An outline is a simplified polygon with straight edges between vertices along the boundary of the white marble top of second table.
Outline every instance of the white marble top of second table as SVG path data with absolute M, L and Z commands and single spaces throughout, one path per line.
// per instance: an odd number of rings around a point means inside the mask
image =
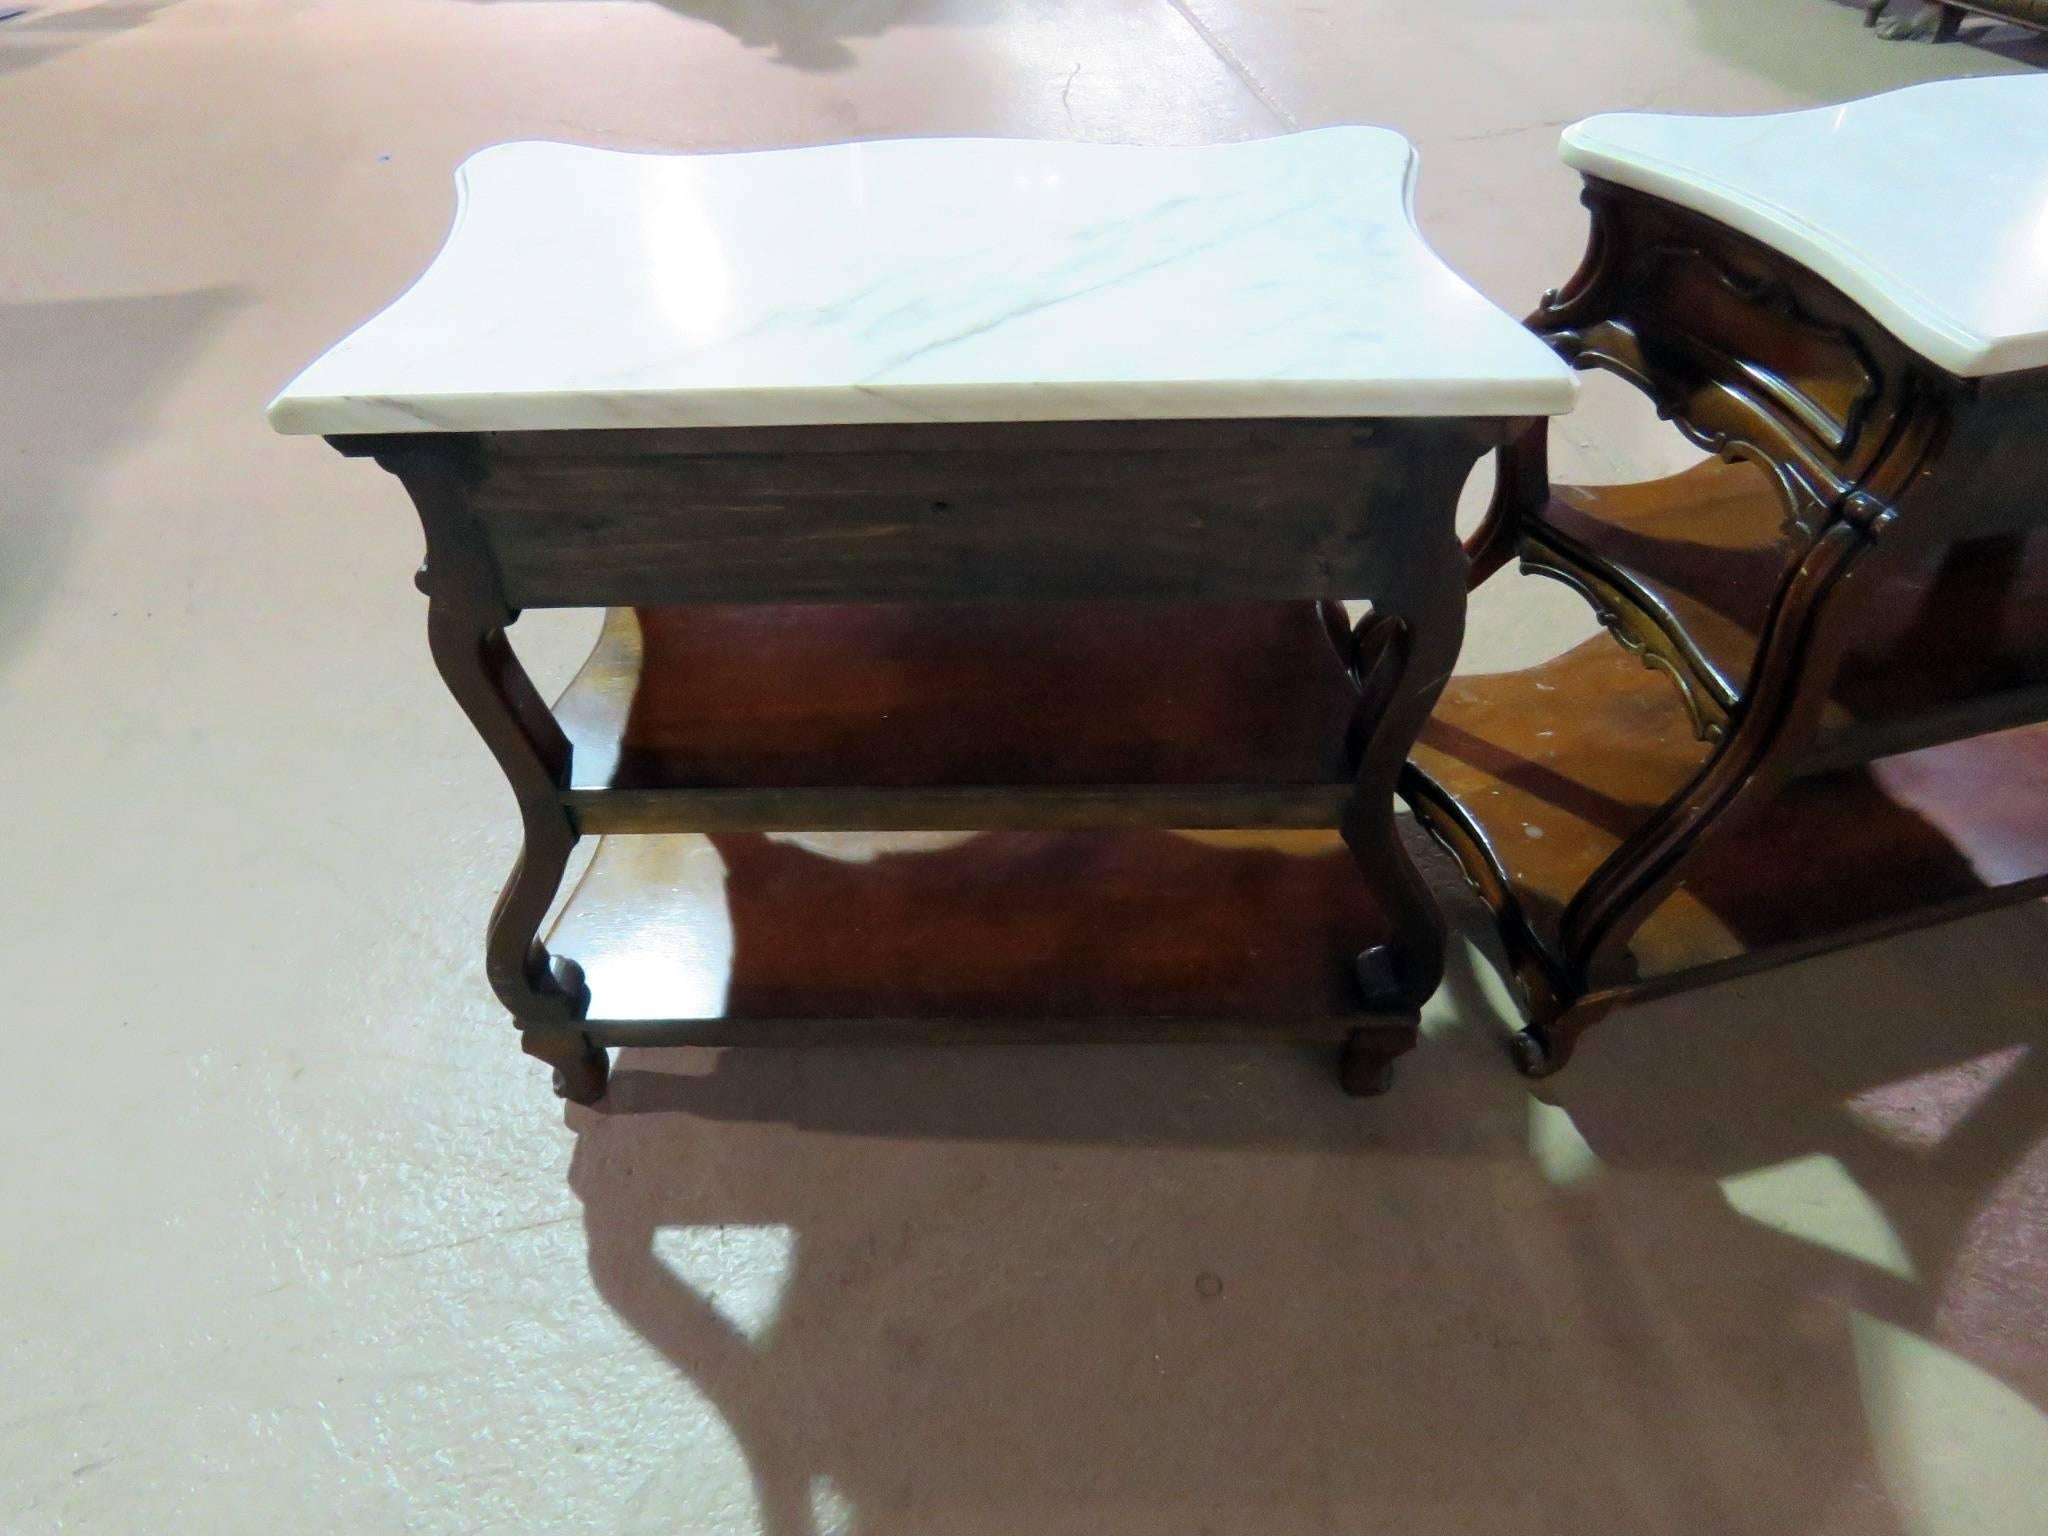
M 1542 415 L 1571 409 L 1572 374 L 1544 345 L 1442 263 L 1413 226 L 1414 149 L 1387 129 L 1348 126 L 1217 147 L 1165 148 L 999 140 L 901 140 L 725 154 L 641 154 L 526 141 L 480 151 L 460 168 L 455 225 L 441 253 L 409 292 L 310 366 L 270 407 L 273 426 L 292 433 L 1307 416 Z
M 1793 258 L 1843 291 L 1909 347 L 1954 375 L 1980 377 L 2048 366 L 2048 77 L 2032 74 L 1933 82 L 1835 106 L 1763 116 L 1715 117 L 1632 113 L 1595 116 L 1564 132 L 1564 160 L 1579 170 L 1705 214 Z

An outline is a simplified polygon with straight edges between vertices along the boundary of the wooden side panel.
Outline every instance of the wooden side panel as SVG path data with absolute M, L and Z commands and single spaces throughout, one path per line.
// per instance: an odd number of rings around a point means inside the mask
M 1368 597 L 1376 574 L 1407 542 L 1391 525 L 1436 499 L 1448 456 L 1468 468 L 1492 435 L 1478 424 L 1392 421 L 1358 424 L 1342 448 L 1330 447 L 1327 427 L 1299 440 L 1282 425 L 1256 441 L 1123 452 L 1003 443 L 951 452 L 833 451 L 787 455 L 650 453 L 609 458 L 581 453 L 569 442 L 559 456 L 487 456 L 469 504 L 495 553 L 508 601 L 517 606 L 1157 597 Z

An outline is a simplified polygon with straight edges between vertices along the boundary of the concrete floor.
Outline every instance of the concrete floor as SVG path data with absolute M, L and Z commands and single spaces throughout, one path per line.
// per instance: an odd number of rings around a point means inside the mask
M 1350 120 L 1393 124 L 1422 145 L 1421 221 L 1447 257 L 1517 312 L 1575 264 L 1583 221 L 1552 148 L 1559 124 L 1600 108 L 1768 109 L 2048 60 L 2009 31 L 1945 48 L 1881 44 L 1836 0 L 1013 0 L 70 0 L 0 23 L 0 694 L 8 742 L 5 1057 L 13 1070 L 0 1194 L 0 1530 L 178 1533 L 423 1531 L 1141 1533 L 2014 1533 L 2039 1531 L 2048 1499 L 2048 913 L 2023 908 L 1638 1010 L 1593 1040 L 1571 1072 L 1532 1094 L 1502 1060 L 1500 990 L 1464 947 L 1393 1097 L 1342 1100 L 1320 1056 L 1251 1048 L 641 1056 L 608 1112 L 563 1111 L 515 1045 L 480 976 L 479 926 L 514 849 L 510 797 L 426 663 L 412 514 L 374 469 L 265 432 L 261 405 L 301 363 L 409 281 L 443 234 L 453 165 L 479 145 L 529 135 L 635 147 L 740 147 L 935 131 L 1191 143 Z M 1562 589 L 1503 577 L 1478 599 L 1471 667 L 1531 661 L 1588 632 Z M 1626 479 L 1690 457 L 1615 390 L 1563 425 L 1563 474 Z M 578 616 L 521 626 L 544 683 L 563 680 L 590 631 Z

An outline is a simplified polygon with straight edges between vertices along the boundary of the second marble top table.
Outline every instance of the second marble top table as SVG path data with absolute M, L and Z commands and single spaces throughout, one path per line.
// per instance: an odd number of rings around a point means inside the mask
M 1458 680 L 1424 734 L 1409 783 L 1418 812 L 1457 854 L 1496 915 L 1530 1007 L 1517 1056 L 1531 1072 L 1560 1068 L 1582 1030 L 1617 1006 L 2048 891 L 2048 319 L 2048 79 L 2032 75 L 1937 82 L 1819 109 L 1746 117 L 1604 114 L 1565 130 L 1563 158 L 1583 174 L 1592 229 L 1582 266 L 1529 320 L 1566 358 L 1628 378 L 1711 460 L 1660 482 L 1577 487 L 1550 484 L 1540 426 L 1502 456 L 1501 495 L 1473 543 L 1480 576 L 1510 557 L 1581 592 L 1628 652 L 1599 642 L 1520 673 Z
M 727 155 L 641 155 L 536 143 L 486 149 L 462 167 L 454 231 L 415 287 L 308 368 L 271 406 L 272 424 L 375 459 L 405 482 L 426 527 L 429 637 L 437 664 L 518 794 L 526 841 L 485 946 L 489 980 L 565 1094 L 588 1102 L 605 1090 L 608 1045 L 924 1039 L 1298 1037 L 1344 1040 L 1347 1086 L 1377 1090 L 1442 971 L 1442 920 L 1393 832 L 1393 784 L 1461 644 L 1465 566 L 1452 515 L 1476 457 L 1574 398 L 1570 370 L 1430 253 L 1410 217 L 1413 150 L 1389 131 L 1352 127 L 1198 150 L 933 139 Z M 530 607 L 611 608 L 594 657 L 552 710 L 535 694 L 504 633 Z M 601 850 L 547 942 L 539 931 L 579 836 L 708 833 L 712 842 L 633 837 Z

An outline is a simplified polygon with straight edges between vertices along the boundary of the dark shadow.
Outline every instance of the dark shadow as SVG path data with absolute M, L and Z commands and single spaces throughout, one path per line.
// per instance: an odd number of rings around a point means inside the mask
M 2038 67 L 2048 67 L 2048 40 L 2020 34 L 2019 29 L 1977 21 L 1966 24 L 1961 38 L 1949 44 L 1886 41 L 1860 24 L 1865 5 L 1855 0 L 1692 0 L 1696 36 L 1702 49 L 1816 102 L 1844 101 L 1927 81 L 1984 73 L 1986 53 Z M 1901 155 L 1911 154 L 1911 146 L 1899 146 Z
M 1218 848 L 1165 832 L 1011 832 L 984 833 L 956 846 L 853 863 L 752 834 L 713 838 L 725 865 L 733 944 L 726 1005 L 732 1018 L 943 1017 L 1034 1020 L 1111 1012 L 1266 1021 L 1279 1033 L 1295 1020 L 1326 1022 L 1339 1032 L 1356 1013 L 1352 958 L 1371 945 L 1397 940 L 1396 896 L 1361 880 L 1351 855 L 1335 839 L 1315 858 L 1262 849 Z
M 175 5 L 179 0 L 102 0 L 82 9 L 51 10 L 43 6 L 0 3 L 0 18 L 16 10 L 22 13 L 0 21 L 0 77 L 29 67 L 147 23 L 154 15 Z
M 2018 1318 L 1959 1341 L 1945 1333 L 1974 1219 L 2048 1134 L 2048 1027 L 2011 1004 L 2038 996 L 2048 913 L 2024 909 L 1632 1011 L 1546 1087 L 1609 1167 L 1562 1187 L 1530 1156 L 1532 1098 L 1503 1060 L 1480 980 L 1461 946 L 1446 986 L 1462 1022 L 1435 1032 L 1384 1100 L 1343 1099 L 1323 1054 L 1286 1046 L 624 1051 L 605 1106 L 568 1112 L 595 1282 L 608 1303 L 711 1401 L 748 1454 L 767 1532 L 819 1531 L 812 1502 L 829 1484 L 862 1532 L 1399 1530 L 1405 1533 L 1675 1529 L 1799 1536 L 1823 1529 L 1899 1530 L 1881 1497 L 1847 1316 L 1857 1310 L 1951 1345 L 2039 1404 L 2048 1404 L 2048 1375 Z M 1773 1230 L 1732 1210 L 1717 1179 L 1814 1153 L 1837 1157 L 1890 1217 L 1920 1274 L 1915 1282 Z M 795 1251 L 772 1323 L 750 1335 L 662 1260 L 659 1231 L 763 1225 L 789 1229 Z M 2029 1054 L 1930 1148 L 1900 1145 L 1844 1105 L 1856 1096 L 2018 1045 Z
M 62 589 L 62 572 L 86 523 L 88 492 L 95 478 L 127 445 L 151 430 L 174 381 L 242 300 L 232 287 L 162 295 L 0 304 L 0 444 L 0 665 L 36 624 L 43 605 Z
M 2048 768 L 2048 742 L 2033 734 L 1980 738 L 1917 760 L 1923 771 L 1901 786 L 1883 767 L 1850 770 L 1798 780 L 1717 839 L 1705 839 L 1689 858 L 1683 888 L 1755 953 L 1781 946 L 1820 942 L 1848 925 L 1879 932 L 1887 924 L 1906 925 L 1925 909 L 1989 904 L 1998 887 L 2020 876 L 2004 866 L 1987 873 L 1981 836 L 1971 824 L 1972 802 L 2010 771 L 2023 783 Z M 2029 879 L 2041 871 L 2048 835 L 2011 840 Z
M 1846 655 L 1836 691 L 1850 714 L 1863 721 L 1957 700 L 2048 685 L 2048 531 L 1962 540 L 1885 571 L 1883 588 L 1869 599 L 1877 618 L 1876 634 Z
M 2041 68 L 2048 67 L 2048 35 L 1998 14 L 1965 13 L 1959 34 L 1943 47 L 1963 46 Z M 1891 0 L 1883 14 L 1886 20 L 1897 18 L 1924 23 L 1931 21 L 1932 0 Z M 1871 0 L 1835 0 L 1862 16 L 1868 15 Z M 1935 46 L 1925 35 L 1899 40 L 1903 46 Z M 1998 0 L 1985 0 L 1992 9 L 1998 9 Z M 1928 30 L 1923 27 L 1915 27 L 1916 35 Z
M 719 27 L 748 49 L 767 50 L 773 62 L 804 71 L 823 72 L 844 70 L 856 62 L 849 41 L 879 37 L 895 27 L 906 25 L 970 25 L 1001 13 L 998 0 L 647 0 L 680 16 Z M 581 0 L 468 0 L 480 4 L 581 3 Z
M 1690 848 L 1676 894 L 1626 931 L 1630 952 L 1650 978 L 1767 952 L 1780 959 L 1909 928 L 1929 913 L 1975 912 L 2016 898 L 2010 889 L 2041 878 L 2048 861 L 2048 731 L 2032 728 L 1979 735 L 1860 767 L 1796 777 Z M 1473 823 L 1497 879 L 1510 881 L 1532 945 L 1560 957 L 1566 902 L 1582 900 L 1598 875 L 1695 795 L 1708 757 L 1663 675 L 1644 669 L 1602 636 L 1536 667 L 1466 678 L 1423 732 L 1407 793 L 1442 819 L 1446 800 Z M 1994 549 L 1978 570 L 1957 566 L 1984 607 L 2018 557 Z M 1595 988 L 1630 983 L 1635 974 L 1600 961 Z M 1539 831 L 1539 847 L 1518 847 L 1517 831 Z M 1912 721 L 1902 708 L 1886 718 Z M 1938 559 L 1926 579 L 1940 581 Z
M 1962 33 L 1956 41 L 1981 54 L 1988 54 L 2037 69 L 2048 69 L 2048 35 L 2021 26 L 2005 24 L 1978 17 L 1980 25 L 1974 29 L 1966 22 Z
M 2048 1411 L 2048 1341 L 2024 1321 L 2048 1280 L 2048 1246 L 2040 1242 L 2048 1166 L 2048 1025 L 2041 956 L 2048 953 L 2048 904 L 2037 902 L 1622 1012 L 1593 1035 L 1570 1069 L 1543 1084 L 1543 1097 L 1564 1108 L 1609 1166 L 1661 1177 L 1726 1176 L 1816 1155 L 1835 1157 L 1883 1210 L 1912 1261 L 1918 1281 L 1862 1275 L 1851 1304 L 1943 1344 Z M 2003 1276 L 1983 1273 L 1985 1251 L 2002 1246 L 2017 1254 Z M 1831 1293 L 1846 1301 L 1839 1274 Z

